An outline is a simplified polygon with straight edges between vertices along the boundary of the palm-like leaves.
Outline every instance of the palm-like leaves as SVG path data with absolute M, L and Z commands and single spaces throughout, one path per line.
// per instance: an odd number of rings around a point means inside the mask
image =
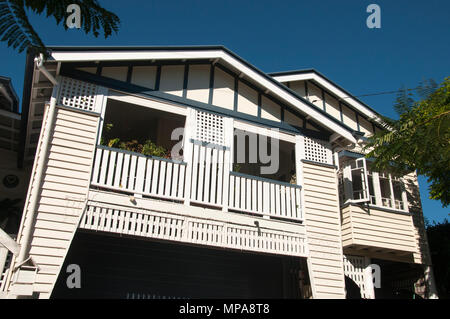
M 6 42 L 11 47 L 21 52 L 26 48 L 30 48 L 42 53 L 46 53 L 46 48 L 42 41 L 29 22 L 25 9 L 28 9 L 37 14 L 45 13 L 47 17 L 54 17 L 58 25 L 62 22 L 65 29 L 68 29 L 65 20 L 68 15 L 67 8 L 70 4 L 76 4 L 80 6 L 81 12 L 81 26 L 86 34 L 91 32 L 97 37 L 102 29 L 106 38 L 119 30 L 120 20 L 115 14 L 103 8 L 99 5 L 98 0 L 0 0 L 0 40 Z

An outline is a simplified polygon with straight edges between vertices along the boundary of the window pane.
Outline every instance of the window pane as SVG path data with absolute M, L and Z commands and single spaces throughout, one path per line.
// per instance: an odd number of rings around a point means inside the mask
M 403 187 L 402 182 L 398 181 L 393 181 L 393 187 L 395 202 L 395 208 L 403 210 L 404 208 L 402 197 Z
M 362 174 L 362 170 L 358 169 L 354 169 L 353 171 L 352 169 L 352 178 L 353 194 L 353 198 L 354 200 L 363 199 L 364 197 L 363 187 Z
M 391 198 L 391 193 L 389 179 L 385 178 L 382 178 L 381 175 L 379 180 L 380 184 L 380 188 L 382 200 L 382 204 L 383 206 L 392 207 Z

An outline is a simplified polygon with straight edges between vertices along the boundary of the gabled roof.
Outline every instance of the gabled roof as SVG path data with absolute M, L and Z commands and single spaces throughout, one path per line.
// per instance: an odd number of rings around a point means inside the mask
M 188 60 L 209 59 L 215 61 L 220 61 L 233 69 L 241 75 L 252 81 L 284 102 L 317 121 L 326 128 L 338 134 L 352 142 L 356 142 L 354 135 L 357 134 L 354 130 L 334 118 L 322 110 L 318 109 L 313 104 L 272 77 L 257 68 L 232 52 L 223 46 L 179 46 L 157 47 L 50 47 L 51 53 L 48 61 L 63 62 L 118 61 L 159 60 Z
M 271 73 L 268 74 L 281 83 L 305 80 L 311 80 L 315 82 L 325 89 L 329 91 L 368 118 L 373 119 L 380 123 L 382 122 L 381 114 L 376 111 L 340 86 L 325 76 L 321 73 L 314 69 L 305 69 L 301 70 L 297 70 Z

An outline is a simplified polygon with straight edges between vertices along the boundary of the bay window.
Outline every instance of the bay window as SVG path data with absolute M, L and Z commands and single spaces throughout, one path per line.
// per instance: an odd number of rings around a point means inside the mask
M 342 162 L 339 178 L 340 188 L 340 197 L 342 204 L 349 203 L 366 203 L 373 206 L 388 208 L 401 211 L 407 211 L 406 192 L 402 178 L 394 175 L 388 172 L 377 172 L 371 169 L 370 162 L 363 158 L 360 158 Z

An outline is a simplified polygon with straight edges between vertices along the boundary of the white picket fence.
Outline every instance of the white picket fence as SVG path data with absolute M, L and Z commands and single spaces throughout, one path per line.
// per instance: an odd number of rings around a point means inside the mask
M 103 188 L 128 192 L 134 194 L 177 200 L 184 200 L 184 191 L 186 167 L 186 163 L 165 159 L 146 156 L 136 153 L 101 146 L 97 146 L 93 171 L 91 185 Z
M 305 236 L 296 233 L 271 229 L 259 228 L 215 220 L 183 216 L 141 209 L 133 210 L 129 208 L 112 207 L 91 203 L 82 217 L 79 227 L 83 229 L 108 232 L 136 236 L 210 246 L 275 254 L 298 256 L 307 256 Z
M 229 208 L 235 210 L 255 214 L 257 214 L 286 219 L 301 220 L 303 219 L 301 207 L 301 187 L 297 185 L 285 183 L 273 180 L 266 179 L 235 172 L 231 172 L 230 177 Z

